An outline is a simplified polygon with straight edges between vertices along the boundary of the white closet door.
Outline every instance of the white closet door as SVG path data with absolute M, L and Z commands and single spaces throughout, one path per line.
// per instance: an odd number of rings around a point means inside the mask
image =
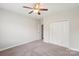
M 57 44 L 62 46 L 69 47 L 69 21 L 64 21 L 60 22 L 56 22 L 50 25 L 50 41 L 48 42 L 52 43 Z

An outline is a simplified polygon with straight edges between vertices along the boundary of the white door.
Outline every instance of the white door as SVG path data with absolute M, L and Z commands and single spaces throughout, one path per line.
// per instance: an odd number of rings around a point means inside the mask
M 67 47 L 69 46 L 69 21 L 64 21 L 60 22 L 55 22 L 50 25 L 50 38 L 49 42 L 52 43 L 56 44 Z

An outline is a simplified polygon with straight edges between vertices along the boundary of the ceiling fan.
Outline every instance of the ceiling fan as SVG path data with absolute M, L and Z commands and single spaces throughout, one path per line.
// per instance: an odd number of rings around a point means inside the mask
M 41 14 L 40 11 L 48 11 L 48 9 L 44 8 L 40 8 L 40 3 L 35 3 L 33 7 L 22 6 L 24 7 L 22 8 L 26 8 L 31 9 L 33 10 L 29 12 L 29 14 L 33 13 L 33 12 L 38 14 L 39 16 Z

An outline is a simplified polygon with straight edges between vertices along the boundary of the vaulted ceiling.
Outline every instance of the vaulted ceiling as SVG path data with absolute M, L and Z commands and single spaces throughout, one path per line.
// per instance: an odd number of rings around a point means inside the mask
M 79 4 L 77 3 L 41 3 L 41 8 L 44 7 L 44 8 L 48 8 L 48 11 L 43 11 L 42 10 L 41 15 L 33 14 L 35 13 L 29 14 L 27 13 L 32 10 L 28 9 L 25 9 L 21 7 L 24 6 L 34 7 L 32 6 L 35 4 L 31 3 L 0 3 L 0 8 L 1 8 L 15 12 L 21 14 L 31 17 L 35 18 L 39 18 L 38 19 L 43 17 L 44 16 L 48 16 L 55 13 L 56 12 L 65 10 L 70 9 L 72 9 L 79 8 Z

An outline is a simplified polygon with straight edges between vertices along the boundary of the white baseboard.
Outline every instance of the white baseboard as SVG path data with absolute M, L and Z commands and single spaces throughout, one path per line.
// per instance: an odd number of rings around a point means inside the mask
M 69 48 L 69 46 L 64 45 L 53 42 L 49 42 L 45 40 L 44 41 L 44 42 L 54 44 L 62 47 Z
M 67 48 L 74 51 L 78 51 L 79 53 L 79 50 L 74 48 L 72 48 L 68 46 L 61 45 L 56 43 L 50 43 L 53 44 L 63 47 Z M 43 39 L 44 42 L 49 43 L 48 41 L 44 40 Z
M 28 41 L 24 42 L 21 42 L 16 44 L 12 46 L 9 46 L 5 48 L 0 49 L 0 51 L 2 51 L 8 49 L 21 45 L 34 41 L 35 40 L 29 40 L 31 41 L 26 42 Z
M 48 43 L 48 41 L 44 40 L 42 41 Z
M 79 53 L 79 50 L 74 48 L 68 48 L 71 50 L 78 51 Z
M 1 49 L 0 50 L 1 51 L 8 49 L 21 45 L 34 41 L 35 40 L 31 40 L 31 41 L 18 43 L 18 44 L 11 46 Z M 54 45 L 56 45 L 67 48 L 71 50 L 78 51 L 79 53 L 79 50 L 74 48 L 72 48 L 65 46 L 57 44 Z M 43 40 L 44 42 L 49 43 L 48 41 Z M 53 44 L 54 44 L 54 43 L 53 42 Z

